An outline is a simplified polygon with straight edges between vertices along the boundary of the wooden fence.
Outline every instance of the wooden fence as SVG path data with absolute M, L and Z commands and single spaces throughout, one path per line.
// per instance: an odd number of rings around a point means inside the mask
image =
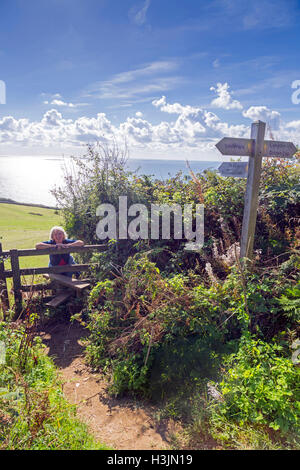
M 41 256 L 53 254 L 82 253 L 92 251 L 103 251 L 108 247 L 105 245 L 87 245 L 80 247 L 72 247 L 64 248 L 54 252 L 53 248 L 39 249 L 23 249 L 19 250 L 15 249 L 8 251 L 2 251 L 2 246 L 0 242 L 0 303 L 4 315 L 10 309 L 7 282 L 7 278 L 13 278 L 13 290 L 15 310 L 16 315 L 20 314 L 22 310 L 22 292 L 35 291 L 46 289 L 46 284 L 22 285 L 21 276 L 45 274 L 59 274 L 65 272 L 73 272 L 86 271 L 90 268 L 91 264 L 81 264 L 36 268 L 20 268 L 19 258 L 29 256 Z M 5 269 L 5 260 L 10 258 L 11 264 L 11 269 Z

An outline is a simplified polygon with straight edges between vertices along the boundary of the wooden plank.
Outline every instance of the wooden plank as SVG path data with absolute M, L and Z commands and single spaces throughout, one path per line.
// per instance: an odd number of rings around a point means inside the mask
M 95 264 L 81 264 L 71 265 L 59 266 L 40 268 L 28 268 L 20 269 L 20 274 L 23 275 L 32 275 L 43 274 L 48 273 L 48 274 L 52 273 L 73 272 L 82 271 L 86 271 L 92 266 L 97 264 L 93 263 Z M 5 277 L 8 278 L 12 277 L 12 271 L 8 269 L 5 273 Z
M 57 274 L 50 274 L 49 277 L 52 281 L 57 281 L 63 285 L 67 287 L 69 287 L 78 291 L 81 291 L 86 288 L 90 286 L 90 283 L 84 282 L 80 280 L 73 280 L 65 276 Z
M 15 315 L 17 316 L 21 313 L 22 307 L 22 301 L 21 282 L 20 271 L 18 254 L 18 250 L 14 249 L 15 250 L 10 250 L 11 263 L 12 271 L 13 283 L 13 287 L 15 302 Z
M 239 162 L 223 162 L 218 168 L 219 173 L 223 176 L 247 178 L 248 172 L 248 162 L 243 162 L 237 161 Z
M 21 286 L 22 293 L 23 292 L 29 292 L 33 291 L 34 292 L 44 290 L 52 290 L 54 286 L 53 286 L 51 282 L 50 284 L 44 283 L 38 283 L 40 284 L 26 285 Z
M 253 147 L 255 143 L 253 139 L 236 138 L 230 137 L 225 137 L 219 141 L 216 145 L 218 149 L 223 155 L 242 156 L 250 156 L 253 152 Z
M 22 275 L 39 274 L 47 273 L 52 274 L 59 274 L 63 272 L 71 272 L 84 271 L 89 269 L 91 265 L 89 264 L 77 264 L 75 265 L 71 265 L 57 266 L 42 268 L 29 268 L 21 269 L 20 272 Z
M 7 286 L 6 278 L 5 273 L 5 269 L 3 257 L 4 255 L 2 249 L 2 245 L 0 242 L 0 305 L 2 309 L 3 313 L 3 319 L 5 319 L 6 313 L 9 309 L 9 300 Z
M 262 162 L 265 131 L 266 123 L 259 121 L 252 124 L 251 129 L 251 138 L 256 140 L 255 141 L 254 155 L 249 157 L 249 163 L 247 183 L 246 187 L 245 200 L 242 229 L 240 257 L 252 258 L 256 222 L 258 203 L 259 188 L 260 182 Z
M 292 142 L 278 141 L 271 141 L 265 140 L 264 142 L 263 151 L 263 155 L 264 157 L 285 158 L 292 158 L 295 153 L 297 152 L 297 148 L 296 147 Z
M 91 279 L 89 278 L 86 278 L 77 280 L 79 282 L 90 283 L 91 281 Z M 48 274 L 43 274 L 43 277 L 48 280 L 50 280 L 50 275 Z
M 54 307 L 54 308 L 65 302 L 68 298 L 72 296 L 72 292 L 68 291 L 64 291 L 57 295 L 50 301 L 46 303 L 46 306 Z
M 107 249 L 107 245 L 103 244 L 101 245 L 88 245 L 80 247 L 69 247 L 63 248 L 57 249 L 52 247 L 48 248 L 34 249 L 26 249 L 18 250 L 19 256 L 37 256 L 53 254 L 57 254 L 78 253 L 83 253 L 91 251 L 103 251 Z

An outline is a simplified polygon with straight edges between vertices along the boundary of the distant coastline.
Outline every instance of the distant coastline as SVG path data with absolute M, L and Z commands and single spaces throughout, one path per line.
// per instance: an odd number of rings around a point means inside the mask
M 59 208 L 52 206 L 45 205 L 41 204 L 33 203 L 24 203 L 15 201 L 11 199 L 5 198 L 0 197 L 0 203 L 4 203 L 9 204 L 19 205 L 33 207 L 38 207 L 48 209 L 58 210 Z

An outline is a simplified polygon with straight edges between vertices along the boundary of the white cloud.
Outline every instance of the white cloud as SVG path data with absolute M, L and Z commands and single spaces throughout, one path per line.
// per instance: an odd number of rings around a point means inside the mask
M 146 22 L 146 18 L 147 12 L 150 6 L 151 0 L 145 0 L 142 5 L 138 4 L 131 8 L 129 12 L 129 17 L 131 21 L 140 26 L 144 24 Z
M 212 5 L 214 12 L 219 12 L 215 15 L 211 15 L 206 19 L 210 21 L 210 27 L 217 27 L 222 21 L 222 27 L 226 26 L 232 29 L 243 30 L 260 30 L 272 28 L 284 28 L 291 25 L 295 20 L 297 8 L 297 0 L 251 0 L 249 3 L 244 0 L 213 0 Z
M 196 113 L 201 110 L 199 109 L 201 108 L 196 108 L 188 105 L 184 106 L 178 103 L 169 104 L 166 102 L 166 98 L 167 97 L 163 96 L 159 99 L 153 100 L 152 103 L 154 106 L 160 108 L 161 111 L 166 112 L 170 114 L 187 114 Z
M 75 103 L 69 102 L 69 103 L 62 100 L 55 99 L 53 100 L 52 100 L 50 104 L 54 106 L 64 107 L 75 108 L 84 106 L 88 106 L 88 103 L 79 103 L 73 104 Z
M 115 75 L 110 81 L 110 83 L 122 83 L 131 81 L 135 80 L 144 76 L 151 76 L 154 74 L 164 72 L 168 72 L 178 67 L 177 61 L 155 61 L 151 63 L 130 71 L 123 72 Z
M 0 120 L 0 132 L 22 132 L 24 128 L 28 125 L 29 121 L 26 119 L 20 119 L 18 120 L 11 116 L 6 116 L 1 119 Z
M 51 96 L 51 100 L 48 99 L 43 101 L 43 104 L 48 105 L 57 106 L 55 107 L 60 107 L 75 108 L 83 106 L 88 106 L 88 103 L 77 103 L 67 102 L 63 100 L 61 94 L 57 93 L 56 93 Z M 42 93 L 42 96 L 47 96 L 46 93 Z
M 300 147 L 300 120 L 296 120 L 298 121 L 291 121 L 286 123 L 285 125 L 281 123 L 281 125 L 278 133 L 277 134 L 279 133 L 281 139 L 286 141 L 290 141 L 292 142 L 299 147 Z
M 178 62 L 173 60 L 171 61 L 155 61 L 132 70 L 116 74 L 108 80 L 97 82 L 89 86 L 85 94 L 87 96 L 91 96 L 102 99 L 133 99 L 142 95 L 155 94 L 172 89 L 182 81 L 181 77 L 168 74 L 178 68 Z
M 176 103 L 167 103 L 166 98 L 164 97 L 153 102 L 154 106 L 167 114 L 173 113 L 176 118 L 171 122 L 161 121 L 156 125 L 143 118 L 142 112 L 137 112 L 135 117 L 128 118 L 115 127 L 104 113 L 98 113 L 96 117 L 87 117 L 83 116 L 76 119 L 66 119 L 57 109 L 53 108 L 47 111 L 40 121 L 17 120 L 10 116 L 0 119 L 0 141 L 7 143 L 22 142 L 27 145 L 34 145 L 42 143 L 46 146 L 55 144 L 64 145 L 80 145 L 100 140 L 106 142 L 113 138 L 122 141 L 126 140 L 131 147 L 143 145 L 150 149 L 174 148 L 191 149 L 211 143 L 213 139 L 226 135 L 242 136 L 247 130 L 247 126 L 231 126 L 219 119 L 215 114 L 193 106 Z
M 296 120 L 298 121 L 293 121 L 289 122 L 286 124 L 286 128 L 291 129 L 299 130 L 300 132 L 300 120 Z
M 117 131 L 103 113 L 99 113 L 96 118 L 81 117 L 75 120 L 63 118 L 62 114 L 55 109 L 51 109 L 45 113 L 40 121 L 29 121 L 25 119 L 17 120 L 10 116 L 0 119 L 0 141 L 6 143 L 14 144 L 16 142 L 21 142 L 29 146 L 42 145 L 46 146 L 58 144 L 59 145 L 81 145 L 89 141 L 94 142 L 97 140 L 101 140 L 105 141 L 113 136 Z
M 47 111 L 44 115 L 41 122 L 46 125 L 52 126 L 56 126 L 60 124 L 61 121 L 62 123 L 62 114 L 60 113 L 55 109 L 50 109 L 52 110 Z
M 280 113 L 276 111 L 271 110 L 265 106 L 251 106 L 245 111 L 243 111 L 243 116 L 250 119 L 254 121 L 260 120 L 265 122 L 268 123 L 273 130 L 278 130 L 280 125 Z
M 106 143 L 114 139 L 120 143 L 127 141 L 130 150 L 138 149 L 149 154 L 159 152 L 169 155 L 180 151 L 199 156 L 213 148 L 216 142 L 225 136 L 238 137 L 250 137 L 250 122 L 242 120 L 247 119 L 255 120 L 260 119 L 270 123 L 272 130 L 276 130 L 276 139 L 292 141 L 295 145 L 300 142 L 300 121 L 291 121 L 284 124 L 280 119 L 280 115 L 277 111 L 273 111 L 264 106 L 252 106 L 241 113 L 241 121 L 238 125 L 223 121 L 218 115 L 211 111 L 196 106 L 186 105 L 177 102 L 169 103 L 165 95 L 152 101 L 152 105 L 158 112 L 165 113 L 166 119 L 162 119 L 156 124 L 144 118 L 142 111 L 137 111 L 134 117 L 129 117 L 115 126 L 104 113 L 99 113 L 94 117 L 83 116 L 76 118 L 66 118 L 55 108 L 48 110 L 40 120 L 17 119 L 12 116 L 6 116 L 0 119 L 0 144 L 13 145 L 18 143 L 24 147 L 48 147 L 56 145 L 60 147 L 79 147 L 88 143 L 94 143 L 98 141 Z M 215 150 L 215 158 L 220 157 Z
M 239 101 L 237 100 L 233 100 L 229 91 L 229 87 L 228 83 L 217 83 L 217 87 L 211 87 L 210 89 L 211 91 L 215 91 L 218 96 L 218 97 L 212 100 L 211 105 L 220 108 L 227 109 L 225 110 L 234 109 L 242 109 L 243 107 Z
M 296 3 L 292 0 L 276 0 L 276 2 L 272 0 L 253 0 L 247 5 L 248 7 L 245 11 L 243 18 L 243 25 L 246 30 L 251 29 L 279 28 L 289 26 L 293 20 L 293 5 Z
M 50 104 L 56 106 L 70 107 L 74 107 L 76 106 L 72 103 L 68 103 L 61 100 L 55 99 L 53 100 L 52 100 Z

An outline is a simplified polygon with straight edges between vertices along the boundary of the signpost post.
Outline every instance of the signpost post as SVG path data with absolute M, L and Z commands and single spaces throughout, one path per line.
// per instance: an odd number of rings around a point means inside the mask
M 255 143 L 252 154 L 249 159 L 249 165 L 246 189 L 243 219 L 240 249 L 240 254 L 241 258 L 245 257 L 250 258 L 252 257 L 255 230 L 257 214 L 259 189 L 263 154 L 263 149 L 266 123 L 259 121 L 251 125 L 251 138 L 255 139 Z
M 262 160 L 263 157 L 283 158 L 290 158 L 296 153 L 297 149 L 292 142 L 270 141 L 264 140 L 266 123 L 259 121 L 252 123 L 250 139 L 230 138 L 225 137 L 215 145 L 223 155 L 240 156 L 249 156 L 247 181 L 245 199 L 241 239 L 240 246 L 240 258 L 251 258 L 253 253 L 253 248 L 257 213 L 258 203 L 259 187 L 261 174 Z M 230 165 L 223 163 L 219 168 L 220 172 L 225 176 L 234 176 L 241 177 L 241 162 L 230 162 Z

